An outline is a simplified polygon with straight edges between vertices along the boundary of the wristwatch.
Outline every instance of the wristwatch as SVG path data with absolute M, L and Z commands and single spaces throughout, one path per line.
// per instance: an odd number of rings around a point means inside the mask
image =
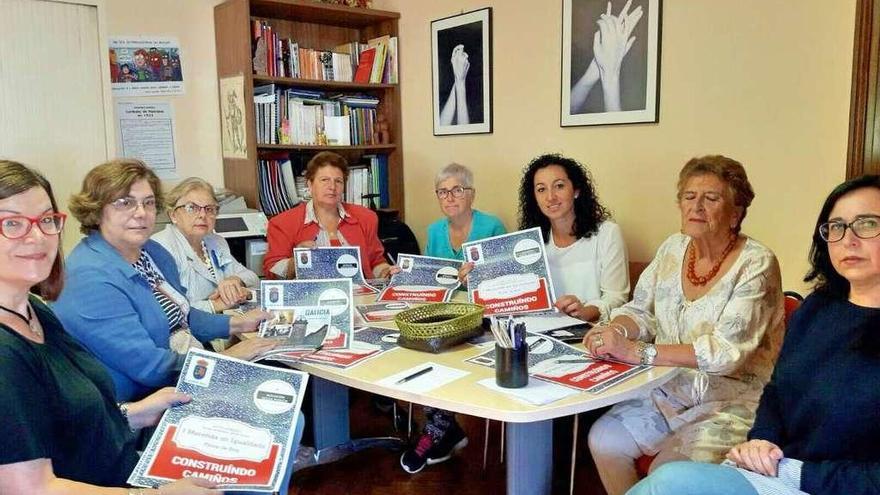
M 637 353 L 640 359 L 640 364 L 645 365 L 653 365 L 655 359 L 657 355 L 657 350 L 655 344 L 648 343 L 641 341 L 637 341 Z

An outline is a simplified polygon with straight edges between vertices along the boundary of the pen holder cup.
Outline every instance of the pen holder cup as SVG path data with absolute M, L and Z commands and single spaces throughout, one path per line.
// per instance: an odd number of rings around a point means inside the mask
M 495 360 L 496 382 L 498 386 L 506 388 L 520 388 L 525 387 L 528 383 L 528 346 L 523 345 L 518 348 L 508 348 L 500 346 L 496 344 L 495 349 Z

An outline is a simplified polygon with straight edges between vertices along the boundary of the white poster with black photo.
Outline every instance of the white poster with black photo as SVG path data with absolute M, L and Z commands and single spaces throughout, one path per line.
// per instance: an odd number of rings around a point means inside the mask
M 226 491 L 279 491 L 291 451 L 295 428 L 308 378 L 308 374 L 288 369 L 265 366 L 202 350 L 193 349 L 187 354 L 176 389 L 193 397 L 190 403 L 167 409 L 128 481 L 131 486 L 156 487 L 187 476 L 215 481 L 218 489 Z

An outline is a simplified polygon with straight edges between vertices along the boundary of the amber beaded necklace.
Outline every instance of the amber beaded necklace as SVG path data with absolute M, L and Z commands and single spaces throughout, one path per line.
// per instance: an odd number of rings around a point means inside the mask
M 706 275 L 697 275 L 695 271 L 696 255 L 696 250 L 692 242 L 690 246 L 690 252 L 688 256 L 687 270 L 686 274 L 689 281 L 696 286 L 704 286 L 715 277 L 724 261 L 733 249 L 736 244 L 738 237 L 733 235 L 721 255 L 720 259 L 717 261 Z

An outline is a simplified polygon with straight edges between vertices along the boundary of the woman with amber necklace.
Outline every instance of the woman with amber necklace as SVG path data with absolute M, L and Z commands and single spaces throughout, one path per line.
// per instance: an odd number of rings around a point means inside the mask
M 638 479 L 633 461 L 643 455 L 656 456 L 650 470 L 675 459 L 720 463 L 729 449 L 743 441 L 752 424 L 762 389 L 769 379 L 781 342 L 783 326 L 783 298 L 778 264 L 772 251 L 739 231 L 754 194 L 741 164 L 724 156 L 707 156 L 690 160 L 679 174 L 678 203 L 681 214 L 681 233 L 672 235 L 663 243 L 637 283 L 633 301 L 611 312 L 611 322 L 595 327 L 585 336 L 584 345 L 594 354 L 631 363 L 681 367 L 681 372 L 649 395 L 617 404 L 594 424 L 589 435 L 590 448 L 608 495 L 624 494 Z

